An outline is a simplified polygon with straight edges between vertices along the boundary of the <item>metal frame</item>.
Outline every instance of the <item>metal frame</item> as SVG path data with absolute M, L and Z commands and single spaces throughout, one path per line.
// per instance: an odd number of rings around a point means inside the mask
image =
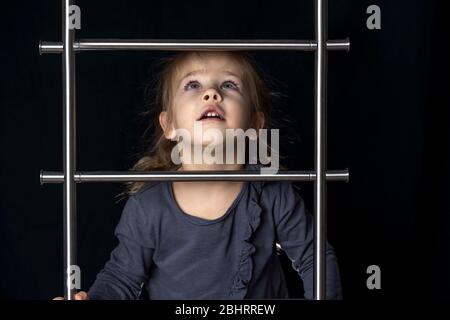
M 173 40 L 153 40 L 93 39 L 75 40 L 75 30 L 70 28 L 69 7 L 76 2 L 72 0 L 62 0 L 62 42 L 39 42 L 39 53 L 61 53 L 63 65 L 62 71 L 63 89 L 63 172 L 51 172 L 41 171 L 40 178 L 41 183 L 63 183 L 64 243 L 64 295 L 66 299 L 73 300 L 77 289 L 70 289 L 71 266 L 76 265 L 76 235 L 77 229 L 76 198 L 76 183 L 87 182 L 163 181 L 194 181 L 229 180 L 243 181 L 258 180 L 283 181 L 314 181 L 314 299 L 319 300 L 326 299 L 326 268 L 325 249 L 327 234 L 326 181 L 348 181 L 349 175 L 348 169 L 332 171 L 326 170 L 327 150 L 326 138 L 327 50 L 350 50 L 350 39 L 338 40 L 327 40 L 327 0 L 315 0 L 315 41 L 299 40 Z M 227 171 L 189 172 L 184 173 L 160 171 L 144 172 L 76 172 L 76 99 L 75 76 L 75 53 L 82 51 L 102 51 L 105 50 L 163 50 L 167 51 L 200 50 L 230 51 L 247 50 L 315 51 L 315 171 L 282 171 L 276 174 L 262 174 L 237 171 L 231 172 Z

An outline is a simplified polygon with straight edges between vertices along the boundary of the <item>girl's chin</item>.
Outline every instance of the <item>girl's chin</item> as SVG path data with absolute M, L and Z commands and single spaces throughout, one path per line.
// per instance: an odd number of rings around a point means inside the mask
M 198 143 L 194 144 L 200 146 L 204 147 L 208 147 L 212 148 L 217 147 L 225 147 L 225 141 L 206 140 L 205 140 L 200 143 Z

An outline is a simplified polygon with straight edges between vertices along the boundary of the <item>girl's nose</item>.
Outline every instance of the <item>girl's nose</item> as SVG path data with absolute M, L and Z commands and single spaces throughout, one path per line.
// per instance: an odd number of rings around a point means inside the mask
M 220 102 L 222 98 L 219 92 L 213 88 L 209 88 L 211 89 L 206 90 L 203 96 L 203 98 L 206 102 L 207 101 L 211 99 L 214 101 L 216 101 Z

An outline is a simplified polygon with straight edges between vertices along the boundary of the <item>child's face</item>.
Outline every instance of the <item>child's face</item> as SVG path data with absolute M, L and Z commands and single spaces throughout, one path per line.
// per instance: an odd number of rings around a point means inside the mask
M 225 139 L 226 129 L 241 129 L 245 130 L 249 128 L 251 119 L 248 93 L 244 85 L 241 70 L 236 62 L 224 53 L 217 52 L 215 53 L 207 53 L 202 60 L 195 56 L 190 56 L 181 67 L 179 74 L 175 76 L 173 88 L 172 122 L 168 122 L 166 112 L 161 112 L 160 121 L 165 133 L 166 138 L 173 138 L 175 129 L 185 129 L 189 131 L 194 143 L 208 143 L 212 141 L 194 135 L 194 126 L 201 123 L 203 132 L 211 128 L 219 130 Z M 216 107 L 220 117 L 201 117 L 209 106 Z

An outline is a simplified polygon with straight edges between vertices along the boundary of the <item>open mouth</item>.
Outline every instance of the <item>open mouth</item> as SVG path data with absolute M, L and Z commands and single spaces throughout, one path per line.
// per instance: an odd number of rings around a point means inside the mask
M 197 120 L 200 121 L 224 121 L 225 119 L 219 113 L 215 112 L 206 112 Z

